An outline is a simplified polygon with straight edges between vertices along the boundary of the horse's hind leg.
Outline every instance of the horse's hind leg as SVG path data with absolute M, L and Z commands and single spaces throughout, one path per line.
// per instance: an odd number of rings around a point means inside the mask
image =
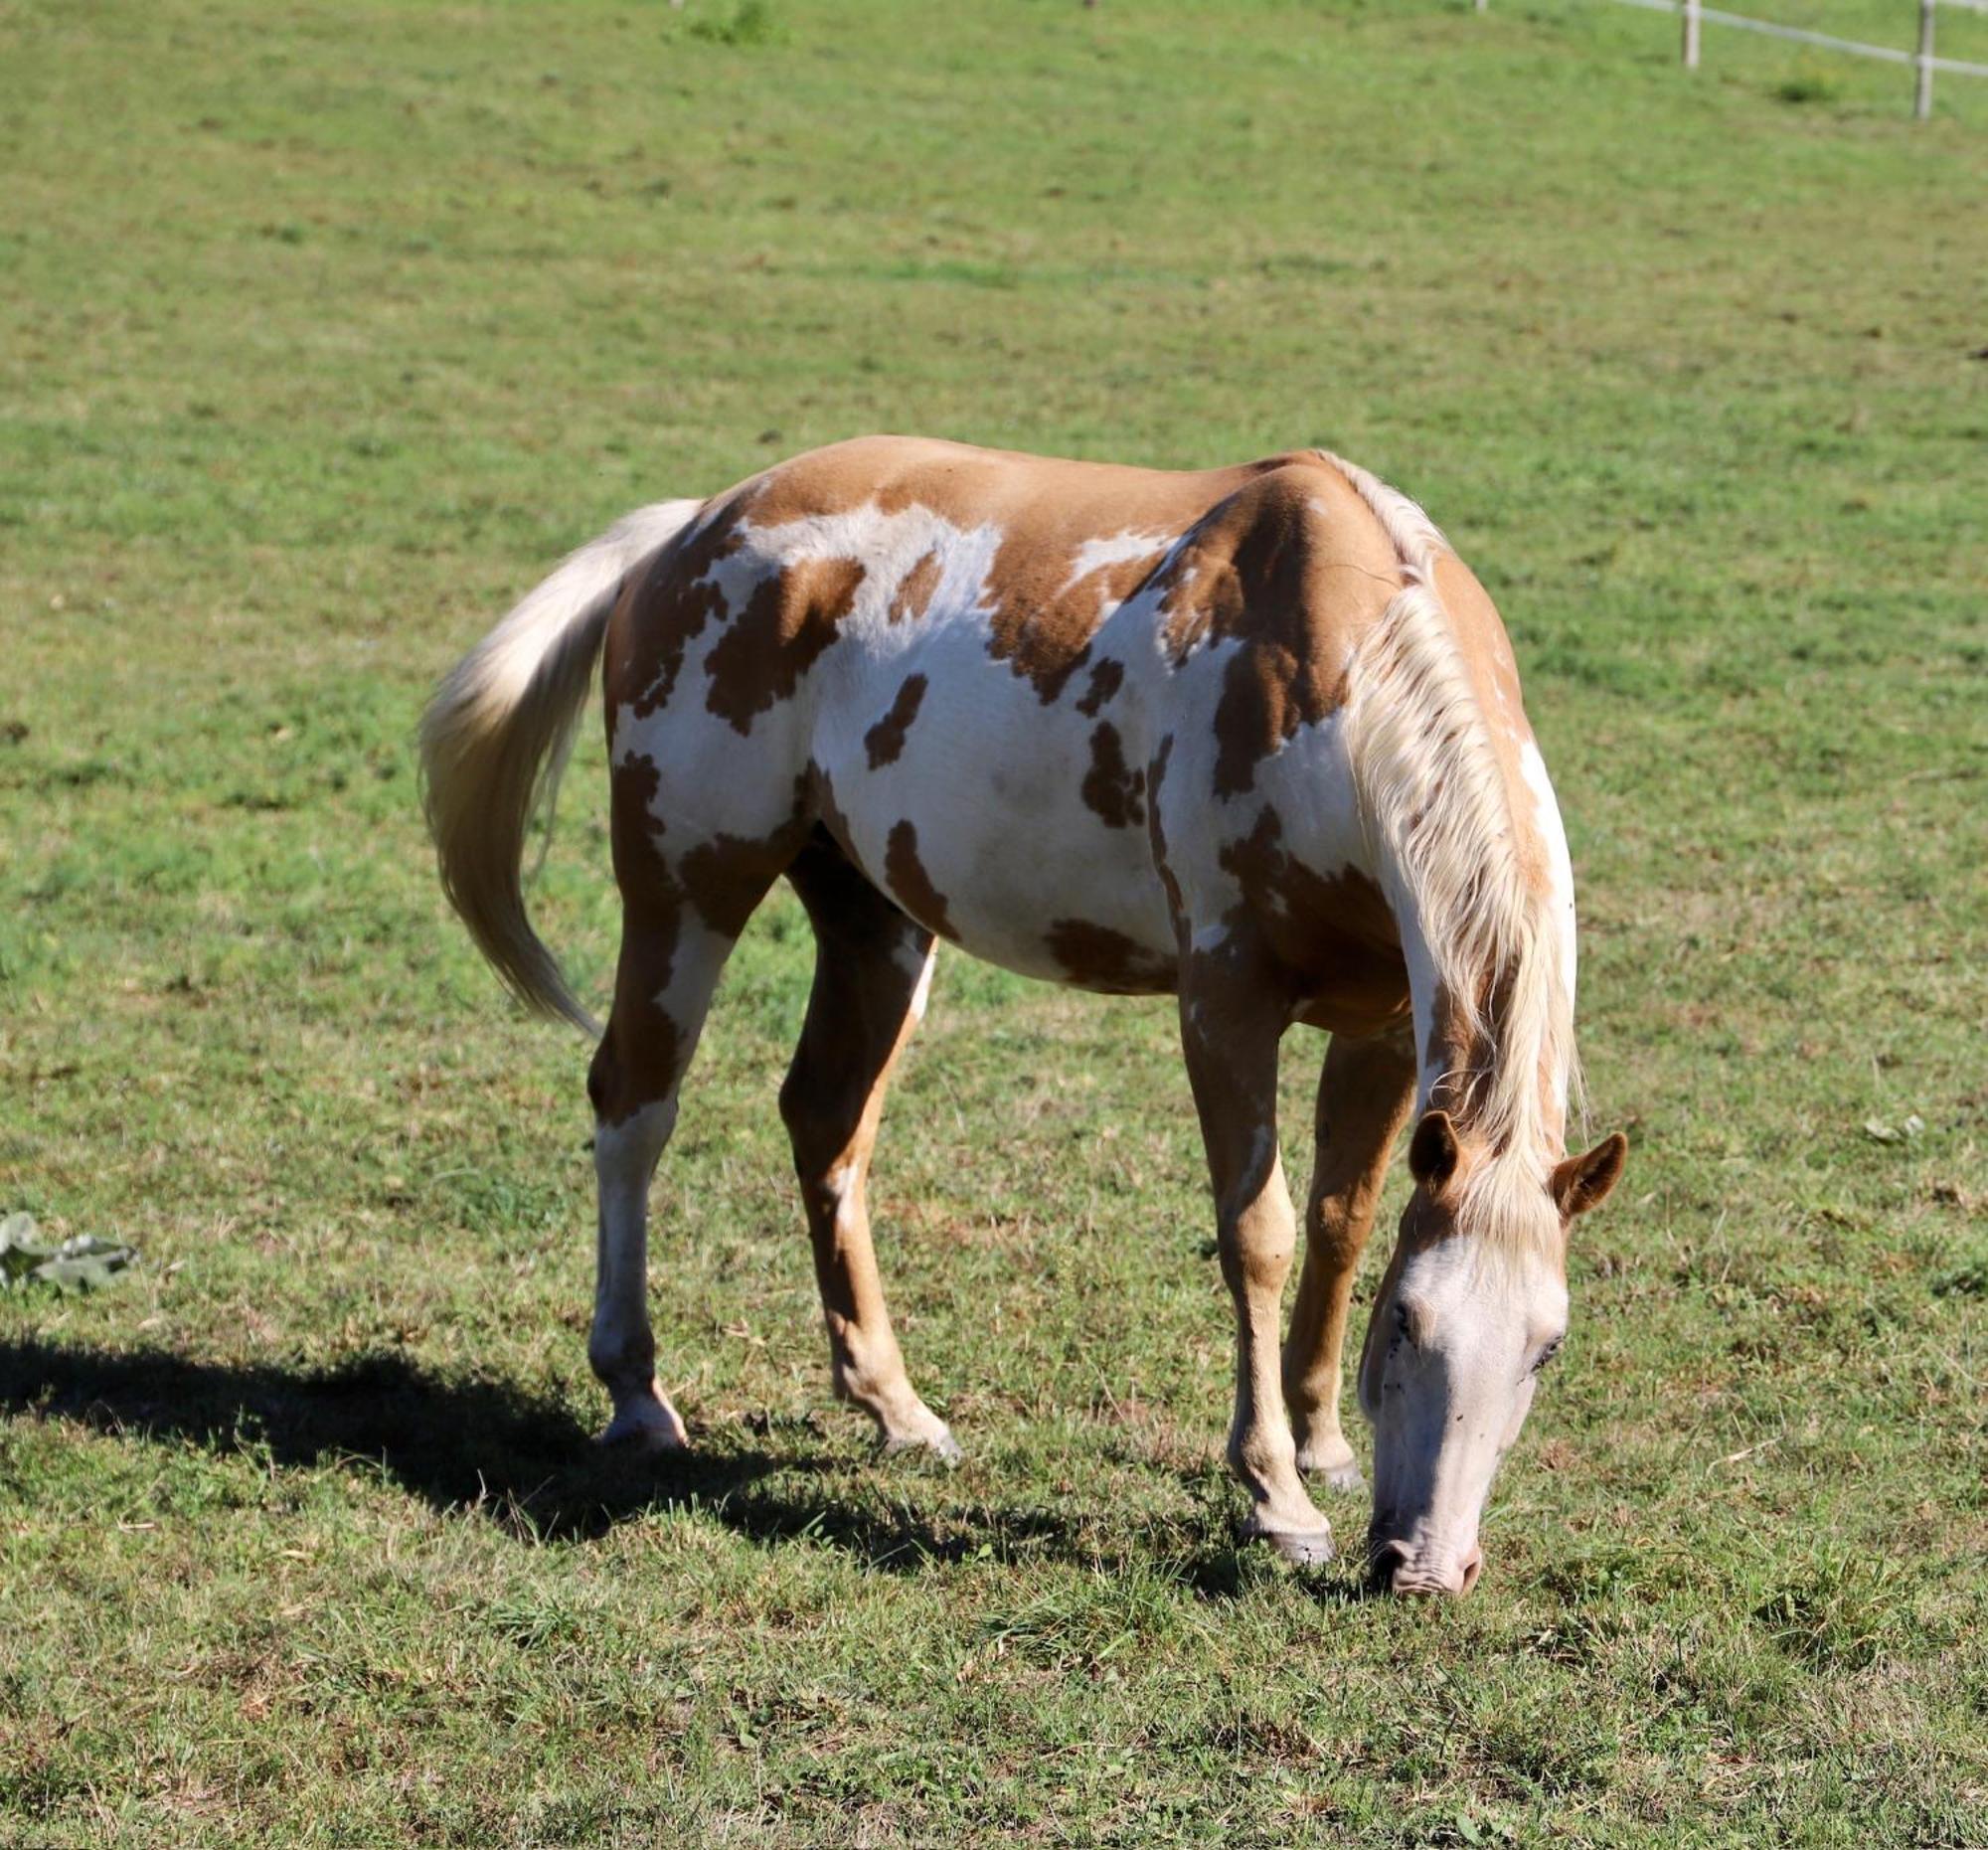
M 685 1443 L 684 1425 L 656 1381 L 654 1342 L 647 1309 L 647 1197 L 652 1176 L 677 1119 L 679 1092 L 722 970 L 748 914 L 778 876 L 778 861 L 762 850 L 705 856 L 691 884 L 678 884 L 654 856 L 630 857 L 617 838 L 616 870 L 623 889 L 623 926 L 612 1011 L 589 1073 L 588 1088 L 596 1118 L 594 1151 L 599 1207 L 595 1305 L 588 1347 L 589 1365 L 610 1394 L 614 1414 L 601 1439 L 663 1450 Z
M 1305 1221 L 1306 1251 L 1281 1364 L 1284 1392 L 1293 1428 L 1300 1469 L 1344 1489 L 1360 1489 L 1361 1476 L 1341 1426 L 1342 1354 L 1355 1271 L 1374 1223 L 1394 1144 L 1413 1096 L 1415 1070 L 1411 1037 L 1399 1033 L 1366 1040 L 1334 1035 L 1323 1064 L 1317 1100 L 1315 1157 Z
M 811 919 L 817 942 L 816 971 L 801 1037 L 779 1098 L 791 1138 L 829 1339 L 837 1395 L 870 1414 L 888 1450 L 923 1445 L 950 1461 L 959 1455 L 951 1433 L 912 1389 L 887 1312 L 870 1233 L 866 1197 L 867 1173 L 890 1073 L 923 1012 L 933 938 L 877 893 L 820 832 L 787 872 Z

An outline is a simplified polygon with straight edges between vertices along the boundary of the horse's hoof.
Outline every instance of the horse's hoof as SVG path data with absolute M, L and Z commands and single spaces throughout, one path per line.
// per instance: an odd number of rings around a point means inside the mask
M 1364 1493 L 1367 1488 L 1366 1481 L 1357 1464 L 1349 1463 L 1328 1467 L 1314 1474 L 1314 1481 L 1321 1481 L 1334 1490 L 1352 1493 Z
M 892 1456 L 922 1451 L 949 1467 L 958 1465 L 964 1455 L 948 1428 L 941 1422 L 935 1422 L 935 1431 L 918 1431 L 884 1434 L 880 1448 L 883 1455 Z
M 1311 1481 L 1323 1483 L 1336 1490 L 1357 1493 L 1366 1490 L 1365 1480 L 1349 1448 L 1342 1443 L 1336 1452 L 1322 1449 L 1316 1454 L 1303 1445 L 1298 1448 L 1297 1462 L 1300 1472 Z
M 597 1447 L 626 1456 L 657 1455 L 686 1449 L 689 1438 L 680 1418 L 666 1403 L 645 1403 L 618 1410 L 594 1442 Z
M 1271 1546 L 1282 1560 L 1295 1567 L 1305 1568 L 1325 1565 L 1335 1558 L 1336 1550 L 1329 1527 L 1323 1526 L 1316 1530 L 1283 1530 L 1266 1528 L 1253 1516 L 1244 1522 L 1242 1536 L 1245 1541 L 1262 1541 Z

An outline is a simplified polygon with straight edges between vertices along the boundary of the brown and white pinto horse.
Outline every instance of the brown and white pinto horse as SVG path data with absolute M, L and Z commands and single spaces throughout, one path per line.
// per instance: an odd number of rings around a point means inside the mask
M 1238 1316 L 1236 1413 L 1227 1455 L 1253 1502 L 1246 1529 L 1302 1562 L 1332 1550 L 1302 1475 L 1359 1485 L 1338 1406 L 1349 1295 L 1396 1136 L 1413 1105 L 1412 1192 L 1371 1321 L 1358 1395 L 1376 1430 L 1375 1570 L 1398 1591 L 1466 1591 L 1478 1576 L 1481 1505 L 1567 1322 L 1566 1227 L 1612 1188 L 1626 1151 L 1620 1136 L 1569 1158 L 1563 1140 L 1574 1049 L 1574 922 L 1567 845 L 1501 623 L 1486 593 L 1417 507 L 1355 466 L 1314 450 L 1194 474 L 1055 460 L 904 437 L 868 437 L 798 456 L 711 499 L 645 508 L 573 556 L 446 678 L 422 730 L 428 810 L 447 893 L 499 973 L 526 1002 L 592 1027 L 526 920 L 519 875 L 526 832 L 603 653 L 613 860 L 624 920 L 612 1010 L 590 1071 L 599 1197 L 597 1293 L 588 1356 L 614 1403 L 606 1437 L 675 1447 L 685 1429 L 658 1385 L 646 1300 L 646 1196 L 720 970 L 752 911 L 783 875 L 801 896 L 818 939 L 813 993 L 780 1104 L 793 1141 L 839 1393 L 873 1417 L 888 1447 L 958 1448 L 911 1384 L 882 1297 L 864 1198 L 887 1077 L 925 1005 L 935 936 L 1017 971 L 1107 993 L 1174 993 L 1217 1205 L 1220 1261 Z M 1329 1030 L 1296 1310 L 1279 1353 L 1280 1308 L 1295 1243 L 1274 1118 L 1277 1048 L 1294 1021 Z

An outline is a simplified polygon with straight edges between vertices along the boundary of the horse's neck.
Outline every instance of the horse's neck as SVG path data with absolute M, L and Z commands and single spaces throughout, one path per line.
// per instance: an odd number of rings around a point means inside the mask
M 1505 967 L 1473 966 L 1458 947 L 1430 942 L 1413 893 L 1395 882 L 1394 905 L 1408 974 L 1417 1065 L 1416 1113 L 1435 1107 L 1449 1112 L 1463 1135 L 1480 1132 L 1500 1146 L 1516 1141 L 1538 1160 L 1554 1160 L 1562 1152 L 1572 1078 L 1573 923 L 1570 894 L 1565 923 L 1543 910 L 1539 934 Z

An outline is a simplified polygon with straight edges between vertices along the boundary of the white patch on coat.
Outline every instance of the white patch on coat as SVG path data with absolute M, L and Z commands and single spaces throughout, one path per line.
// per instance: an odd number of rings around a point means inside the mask
M 931 981 L 936 958 L 936 943 L 928 947 L 921 961 L 910 1005 L 910 1013 L 913 1024 L 921 1023 L 927 1011 Z
M 614 1418 L 605 1436 L 615 1440 L 651 1434 L 674 1444 L 682 1442 L 682 1427 L 673 1410 L 657 1396 L 651 1371 L 643 1365 L 652 1343 L 647 1308 L 647 1197 L 651 1177 L 677 1120 L 675 1095 L 646 1105 L 619 1124 L 597 1123 L 594 1144 L 598 1205 L 595 1300 L 588 1345 L 590 1365 L 613 1394 Z
M 1086 539 L 1079 546 L 1064 588 L 1066 593 L 1093 575 L 1115 565 L 1163 555 L 1175 544 L 1178 536 L 1161 532 L 1127 530 L 1112 536 Z

